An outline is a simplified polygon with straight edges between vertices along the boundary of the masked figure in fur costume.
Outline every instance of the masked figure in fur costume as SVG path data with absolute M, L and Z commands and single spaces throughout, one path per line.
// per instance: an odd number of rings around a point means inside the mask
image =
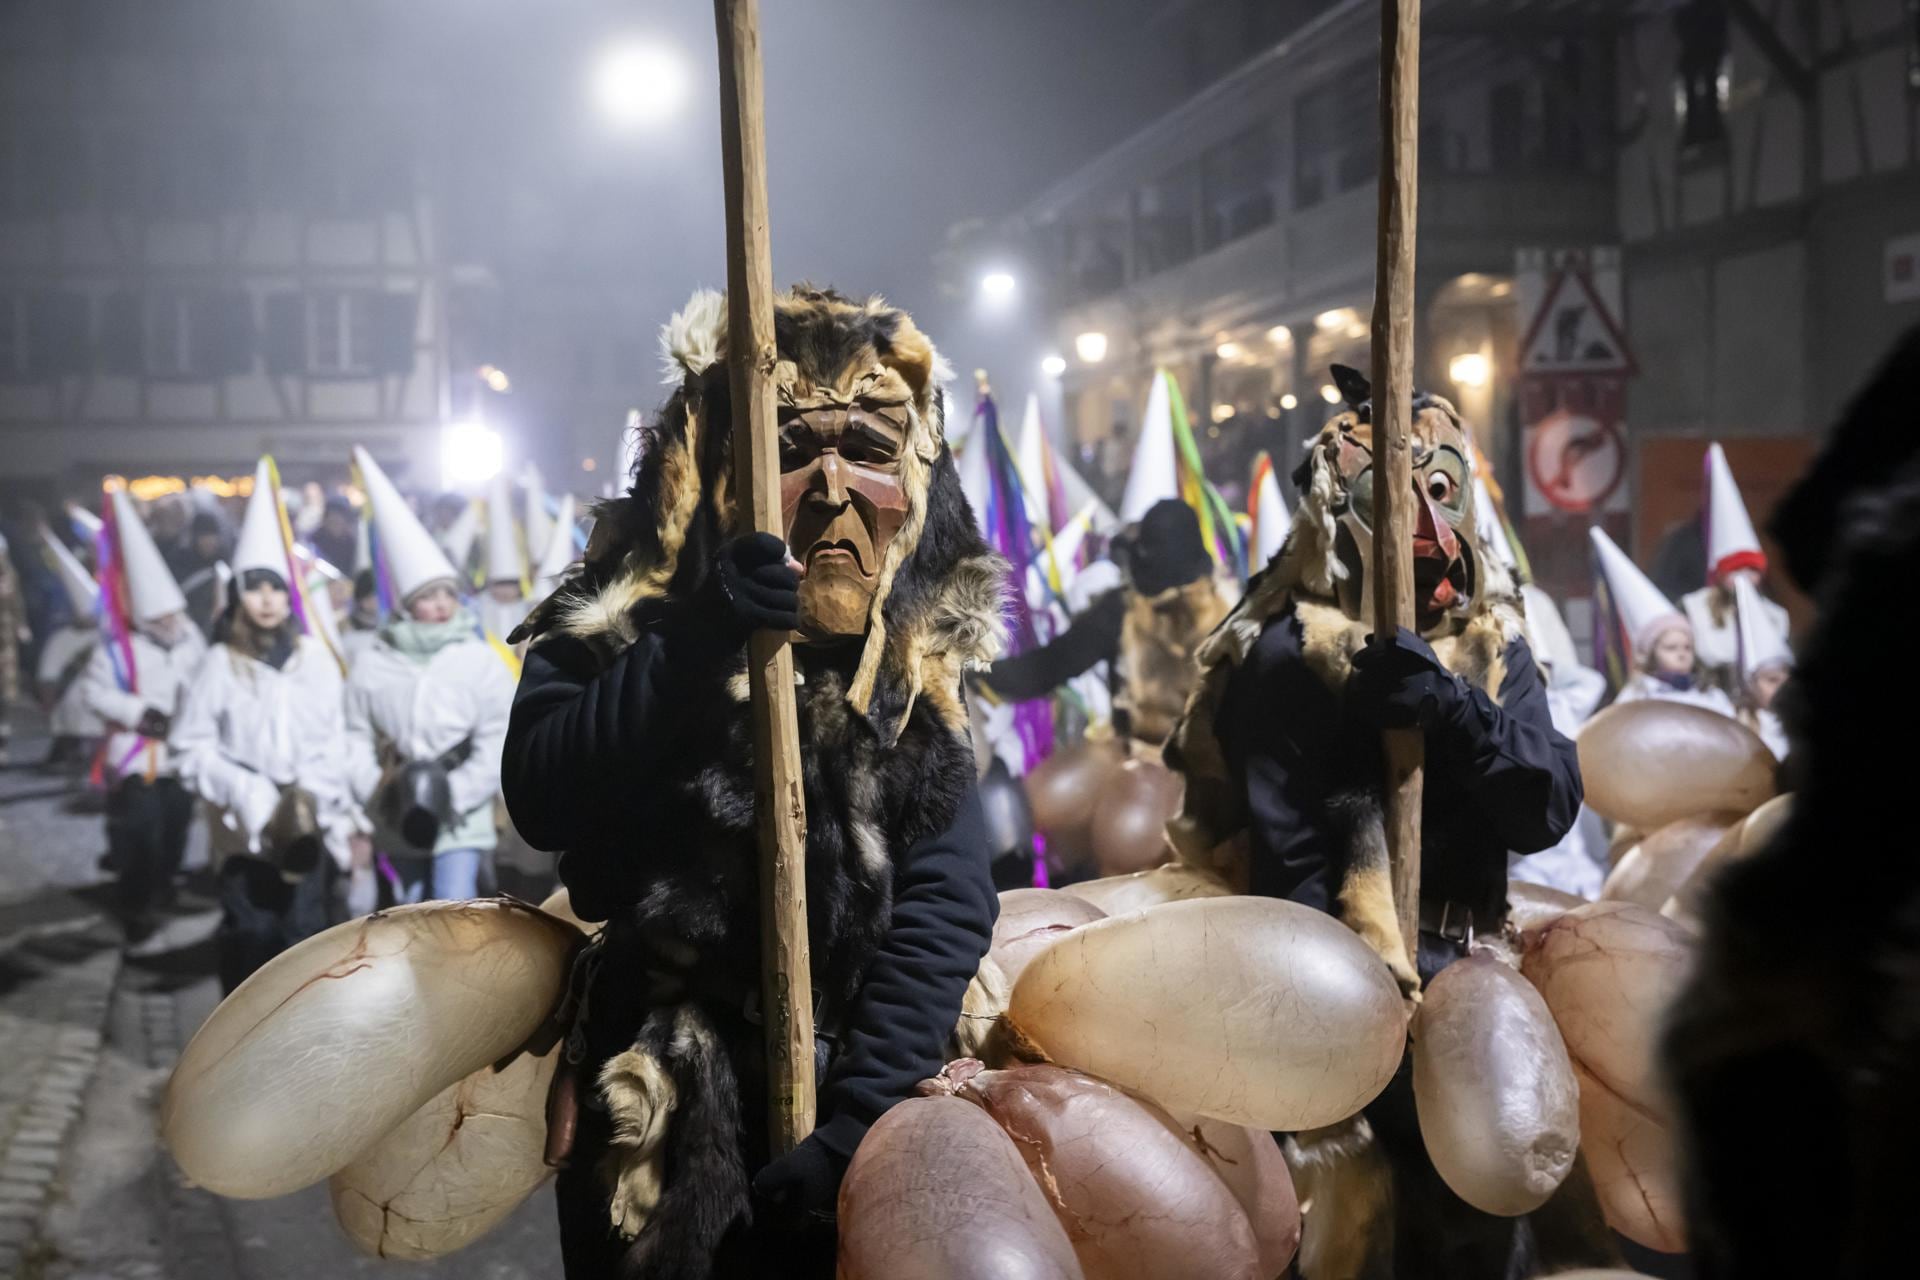
M 1200 682 L 1165 757 L 1186 779 L 1184 807 L 1169 829 L 1179 855 L 1254 893 L 1291 899 L 1338 915 L 1382 955 L 1410 994 L 1479 934 L 1497 933 L 1504 922 L 1508 851 L 1531 852 L 1552 846 L 1573 824 L 1582 796 L 1574 748 L 1553 728 L 1544 687 L 1526 644 L 1520 598 L 1504 568 L 1476 542 L 1470 445 L 1453 407 L 1435 396 L 1416 396 L 1411 434 L 1417 518 L 1413 546 L 1417 629 L 1373 637 L 1369 587 L 1373 488 L 1369 386 L 1357 371 L 1334 368 L 1349 408 L 1325 426 L 1294 477 L 1303 494 L 1283 551 L 1199 652 Z M 1503 1276 L 1513 1224 L 1474 1213 L 1444 1188 L 1425 1156 L 1414 1114 L 1408 1070 L 1402 1074 L 1367 1114 L 1407 1193 L 1409 1178 L 1432 1184 L 1402 1198 L 1398 1234 L 1349 1220 L 1335 1229 L 1346 1243 L 1377 1247 L 1367 1267 L 1398 1261 L 1386 1272 L 1316 1254 L 1310 1232 L 1302 1272 L 1320 1280 L 1346 1275 Z M 1392 900 L 1381 809 L 1382 729 L 1413 727 L 1425 733 L 1426 774 L 1423 812 L 1421 934 L 1415 947 L 1400 935 Z M 1371 1149 L 1364 1121 L 1323 1145 L 1303 1134 L 1290 1153 L 1302 1164 Z M 1376 1168 L 1364 1180 L 1378 1197 L 1385 1172 Z M 1450 1209 L 1438 1225 L 1427 1209 Z
M 1193 653 L 1202 640 L 1228 612 L 1212 578 L 1213 565 L 1192 507 L 1169 498 L 1155 504 L 1116 542 L 1116 557 L 1126 564 L 1127 583 L 1097 598 L 1066 631 L 1042 647 L 993 663 L 984 681 L 997 694 L 1016 701 L 1042 697 L 1104 660 L 1114 684 L 1115 727 L 1124 738 L 1157 753 L 1180 715 L 1193 683 Z
M 536 847 L 565 851 L 559 867 L 579 916 L 608 926 L 574 971 L 581 1014 L 568 1047 L 583 1098 L 577 1144 L 558 1188 L 567 1276 L 830 1275 L 837 1183 L 868 1125 L 935 1070 L 998 913 L 960 683 L 963 669 L 989 661 L 999 645 L 1004 565 L 980 542 L 944 440 L 940 359 L 907 315 L 882 303 L 801 288 L 776 301 L 777 381 L 786 539 L 740 532 L 728 480 L 732 460 L 724 299 L 699 294 L 664 335 L 676 392 L 643 439 L 631 494 L 603 505 L 583 569 L 540 606 L 515 638 L 532 637 L 506 751 L 505 792 L 515 825 Z M 767 1164 L 753 777 L 743 647 L 754 628 L 794 632 L 807 823 L 807 892 L 820 1064 L 819 1127 L 794 1153 Z

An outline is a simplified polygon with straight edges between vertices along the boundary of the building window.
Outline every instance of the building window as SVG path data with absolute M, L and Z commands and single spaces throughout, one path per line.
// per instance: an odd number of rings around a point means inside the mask
M 161 377 L 183 377 L 192 375 L 196 371 L 193 312 L 189 295 L 182 293 L 160 293 L 148 297 L 145 309 L 144 345 L 144 364 L 148 373 Z
M 1199 193 L 1198 166 L 1190 161 L 1178 165 L 1136 192 L 1136 275 L 1144 277 L 1186 262 L 1194 256 L 1196 243 L 1195 224 Z
M 309 370 L 324 374 L 364 374 L 372 371 L 373 305 L 372 295 L 368 291 L 319 292 L 309 299 Z
M 1378 173 L 1379 140 L 1376 113 L 1377 70 L 1370 64 L 1354 64 L 1341 76 L 1301 95 L 1296 101 L 1293 189 L 1295 209 L 1308 209 L 1333 196 L 1371 182 Z
M 25 378 L 28 372 L 28 333 L 27 300 L 23 293 L 0 294 L 0 381 L 16 381 Z
M 1268 125 L 1264 121 L 1205 151 L 1201 159 L 1204 212 L 1202 250 L 1210 250 L 1270 224 L 1274 219 L 1272 135 Z

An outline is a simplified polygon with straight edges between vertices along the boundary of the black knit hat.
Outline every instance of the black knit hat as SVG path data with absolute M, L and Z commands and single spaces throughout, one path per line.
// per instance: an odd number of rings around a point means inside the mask
M 1196 515 L 1190 506 L 1176 499 L 1163 499 L 1150 508 L 1138 523 L 1128 544 L 1127 567 L 1135 589 L 1145 595 L 1152 596 L 1211 575 L 1212 561 L 1206 549 Z

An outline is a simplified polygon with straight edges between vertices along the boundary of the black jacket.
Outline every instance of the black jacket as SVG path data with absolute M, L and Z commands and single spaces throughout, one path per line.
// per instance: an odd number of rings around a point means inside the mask
M 1421 897 L 1458 903 L 1486 922 L 1504 915 L 1508 851 L 1527 853 L 1551 847 L 1572 827 L 1583 795 L 1574 745 L 1553 729 L 1543 685 L 1523 639 L 1508 646 L 1498 702 L 1469 687 L 1469 704 L 1454 721 L 1428 733 L 1422 816 Z M 1215 727 L 1234 783 L 1248 799 L 1251 891 L 1327 910 L 1336 886 L 1330 883 L 1329 852 L 1335 838 L 1325 818 L 1329 796 L 1380 782 L 1384 769 L 1380 736 L 1342 712 L 1341 697 L 1310 667 L 1302 651 L 1302 627 L 1291 609 L 1273 618 L 1230 682 Z
M 1102 661 L 1117 662 L 1127 607 L 1127 589 L 1117 588 L 1095 599 L 1061 634 L 1045 644 L 1024 653 L 996 660 L 983 675 L 984 682 L 997 694 L 1013 702 L 1044 697 Z
M 720 687 L 738 657 L 649 631 L 602 671 L 587 644 L 553 636 L 528 651 L 503 755 L 503 792 L 517 830 L 536 848 L 564 851 L 559 865 L 576 913 L 588 921 L 664 923 L 682 940 L 713 950 L 707 962 L 757 983 L 757 894 L 751 882 L 753 818 L 741 708 Z M 822 1142 L 846 1159 L 877 1116 L 938 1070 L 968 983 L 987 948 L 998 907 L 977 791 L 948 796 L 930 780 L 955 775 L 948 735 L 908 732 L 886 751 L 857 739 L 865 724 L 847 713 L 834 672 L 809 665 L 801 712 L 809 835 L 809 915 L 816 987 L 844 987 L 846 1015 L 842 1050 L 822 1084 L 820 1106 Z M 890 879 L 872 894 L 836 871 L 851 844 L 845 818 L 848 777 L 877 758 L 882 792 L 903 798 L 884 825 L 893 839 Z M 841 757 L 814 744 L 829 730 L 854 734 L 862 750 Z M 716 841 L 737 856 L 715 857 Z M 945 815 L 928 830 L 927 814 Z

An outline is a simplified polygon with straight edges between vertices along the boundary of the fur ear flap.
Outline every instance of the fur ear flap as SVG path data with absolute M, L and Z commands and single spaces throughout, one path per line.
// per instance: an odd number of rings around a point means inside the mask
M 899 373 L 912 392 L 917 402 L 924 406 L 928 403 L 929 391 L 952 376 L 952 371 L 938 355 L 931 342 L 904 313 L 900 313 L 900 320 L 887 342 L 887 348 L 882 354 L 882 363 Z
M 1335 385 L 1348 405 L 1357 411 L 1370 400 L 1371 390 L 1370 382 L 1367 377 L 1351 367 L 1334 363 L 1330 368 Z
M 660 343 L 664 361 L 664 382 L 669 386 L 680 386 L 688 377 L 697 377 L 724 359 L 728 317 L 726 297 L 719 291 L 707 289 L 695 292 L 684 308 L 673 316 L 661 331 Z

